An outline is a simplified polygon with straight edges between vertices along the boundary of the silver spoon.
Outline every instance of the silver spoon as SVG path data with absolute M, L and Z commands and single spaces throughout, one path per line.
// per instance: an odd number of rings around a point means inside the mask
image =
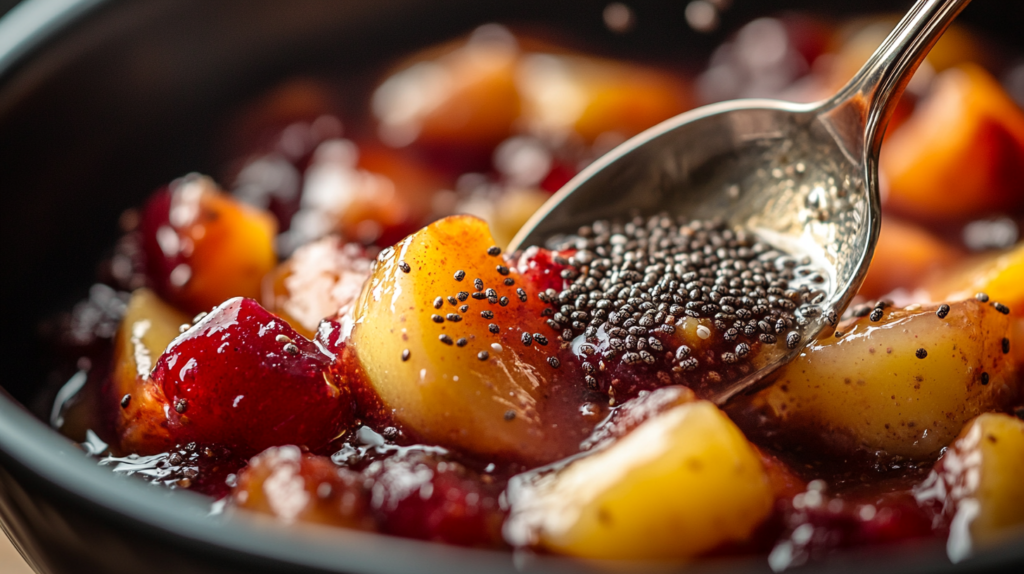
M 791 350 L 780 344 L 759 355 L 751 374 L 728 384 L 708 398 L 722 405 L 738 393 L 755 388 L 757 383 L 796 356 L 844 311 L 864 280 L 879 234 L 881 213 L 877 167 L 882 136 L 897 102 L 912 75 L 936 41 L 970 0 L 918 0 L 853 79 L 832 98 L 808 105 L 765 99 L 739 100 L 710 105 L 677 116 L 639 134 L 608 153 L 573 178 L 530 219 L 511 242 L 510 252 L 532 245 L 546 245 L 586 224 L 635 211 L 650 214 L 665 211 L 695 219 L 723 219 L 728 225 L 750 229 L 777 248 L 795 255 L 807 255 L 828 276 L 818 287 L 824 294 L 819 304 L 824 311 L 803 328 L 802 344 Z

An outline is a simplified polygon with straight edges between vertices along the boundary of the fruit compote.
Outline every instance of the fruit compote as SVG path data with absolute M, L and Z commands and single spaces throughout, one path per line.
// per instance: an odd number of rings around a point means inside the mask
M 776 570 L 827 559 L 841 550 L 908 543 L 926 553 L 943 544 L 951 561 L 1013 540 L 1024 523 L 1024 245 L 1020 244 L 1024 112 L 987 69 L 951 55 L 985 53 L 984 43 L 960 29 L 940 42 L 928 63 L 935 78 L 909 91 L 897 113 L 880 169 L 888 186 L 881 240 L 861 293 L 844 315 L 820 306 L 824 278 L 808 259 L 778 250 L 749 230 L 656 214 L 624 214 L 620 220 L 593 222 L 552 246 L 508 254 L 501 248 L 549 194 L 615 143 L 701 102 L 747 95 L 812 100 L 835 90 L 878 43 L 876 20 L 851 30 L 793 16 L 753 21 L 730 40 L 700 77 L 689 78 L 651 66 L 597 57 L 486 25 L 465 38 L 413 55 L 363 95 L 374 117 L 348 131 L 330 81 L 288 81 L 230 118 L 224 190 L 208 177 L 190 174 L 155 192 L 141 212 L 128 212 L 105 279 L 72 314 L 62 342 L 81 370 L 60 394 L 52 422 L 115 472 L 209 495 L 225 512 L 269 514 L 285 525 L 308 522 L 458 545 L 595 559 L 680 561 L 727 556 L 758 556 Z M 805 349 L 761 388 L 718 408 L 707 398 L 763 365 L 772 352 Z M 824 315 L 832 327 L 807 342 L 803 326 Z M 750 58 L 768 46 L 779 61 Z

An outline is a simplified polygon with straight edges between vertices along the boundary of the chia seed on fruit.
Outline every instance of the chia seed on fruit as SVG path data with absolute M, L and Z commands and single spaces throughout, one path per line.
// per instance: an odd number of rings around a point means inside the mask
M 457 281 L 461 281 L 465 278 L 466 274 L 464 270 L 457 270 L 454 275 L 455 280 Z
M 299 352 L 299 348 L 293 343 L 288 343 L 284 345 L 283 350 L 290 355 L 297 355 Z
M 188 403 L 186 399 L 180 397 L 175 403 L 174 407 L 177 413 L 182 414 L 186 412 L 188 407 Z
M 946 303 L 941 304 L 936 312 L 937 317 L 940 319 L 945 319 L 948 314 L 950 310 L 950 306 Z
M 989 302 L 989 297 L 985 292 L 980 292 L 975 295 L 975 299 L 980 302 L 985 303 Z
M 984 387 L 984 385 L 988 385 L 990 378 L 989 374 L 987 372 L 983 372 L 981 375 L 981 383 Z
M 503 282 L 505 286 L 510 286 L 514 285 L 515 282 L 513 278 L 509 277 L 507 277 Z
M 446 315 L 446 319 L 451 322 L 458 322 L 462 320 L 462 316 L 456 313 L 449 313 Z
M 482 280 L 483 279 L 477 278 L 475 279 L 474 280 L 474 286 L 477 291 L 482 291 L 484 288 L 484 284 Z
M 526 346 L 530 346 L 530 343 L 531 345 L 533 339 L 530 333 L 526 332 L 524 332 L 521 337 L 522 343 Z
M 1007 315 L 1010 313 L 1010 308 L 1005 305 L 999 302 L 993 302 L 992 305 L 995 310 L 1002 314 Z
M 1008 338 L 1003 338 L 1001 342 L 1002 350 L 1003 354 L 1008 354 L 1010 350 L 1010 342 Z
M 458 301 L 455 297 L 451 296 L 448 296 L 447 299 L 448 303 L 454 306 L 458 305 Z
M 463 347 L 468 344 L 468 340 L 465 338 L 460 338 L 456 341 L 455 345 L 459 347 Z
M 124 409 L 128 407 L 131 401 L 131 396 L 130 394 L 126 394 L 121 398 L 120 403 L 120 405 L 122 409 Z
M 452 345 L 453 341 L 451 337 L 447 334 L 443 334 L 439 336 L 439 341 L 444 344 L 448 345 Z
M 500 327 L 496 324 L 492 323 L 488 325 L 488 328 L 491 333 L 496 334 L 500 332 Z
M 915 355 L 918 359 L 922 359 L 926 358 L 928 354 L 926 349 L 922 348 L 920 348 L 915 351 Z
M 404 363 L 406 360 L 407 362 L 410 357 L 410 350 L 408 349 L 404 349 L 401 355 L 401 359 Z
M 486 361 L 489 357 L 489 353 L 486 351 L 481 351 L 477 354 L 477 358 L 482 361 Z
M 461 291 L 456 294 L 457 299 L 461 302 L 466 301 L 469 297 L 469 293 L 465 291 Z
M 443 306 L 444 300 L 443 298 L 439 296 L 434 300 L 433 305 L 435 309 L 439 309 Z
M 503 265 L 499 265 L 495 267 L 497 271 L 500 275 L 506 276 L 509 275 L 510 271 L 509 268 Z
M 436 314 L 431 315 L 431 320 L 436 323 L 443 323 L 444 321 L 444 317 L 441 317 L 443 316 Z
M 501 254 L 501 248 L 497 246 L 492 246 L 487 249 L 487 254 L 491 256 L 496 256 Z
M 404 261 L 400 261 L 398 265 L 401 270 L 405 273 L 410 273 L 411 269 L 411 267 L 408 263 Z
M 883 316 L 883 309 L 877 307 L 871 311 L 869 316 L 869 320 L 873 322 L 877 322 L 881 320 Z
M 551 356 L 547 358 L 547 360 L 548 364 L 553 368 L 559 368 L 560 364 L 560 363 L 559 359 L 553 356 Z

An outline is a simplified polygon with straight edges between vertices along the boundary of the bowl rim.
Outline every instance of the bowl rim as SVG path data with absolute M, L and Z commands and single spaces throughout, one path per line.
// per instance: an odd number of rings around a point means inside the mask
M 170 491 L 110 472 L 89 459 L 80 447 L 31 414 L 0 386 L 0 463 L 9 469 L 20 468 L 81 505 L 105 514 L 111 521 L 126 520 L 160 534 L 169 535 L 194 548 L 216 554 L 226 551 L 285 564 L 332 572 L 478 572 L 596 572 L 591 564 L 571 558 L 464 548 L 386 535 L 316 525 L 284 526 L 259 514 L 241 511 L 212 516 L 209 498 L 187 491 Z M 32 56 L 85 17 L 113 3 L 108 0 L 24 0 L 0 18 L 0 90 L 18 66 L 30 62 Z M 983 568 L 1024 561 L 1024 547 L 1006 547 L 1007 552 L 987 552 L 959 564 L 933 563 L 926 565 L 929 571 L 953 571 L 973 565 Z M 714 559 L 688 565 L 690 571 L 720 571 L 727 567 L 760 571 L 767 567 L 764 560 L 757 557 Z M 625 570 L 677 570 L 680 566 L 649 563 L 621 563 Z M 888 566 L 905 567 L 914 563 L 899 559 L 901 551 L 885 559 Z M 821 567 L 840 566 L 842 558 L 821 563 Z

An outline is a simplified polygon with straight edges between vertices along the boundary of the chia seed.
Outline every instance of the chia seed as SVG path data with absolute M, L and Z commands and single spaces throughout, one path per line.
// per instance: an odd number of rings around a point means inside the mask
M 980 302 L 985 303 L 989 302 L 989 297 L 985 292 L 980 292 L 975 295 L 975 299 Z
M 500 327 L 496 324 L 492 323 L 488 325 L 488 329 L 491 333 L 496 334 L 500 332 Z
M 950 306 L 944 303 L 939 306 L 936 312 L 937 317 L 940 319 L 945 319 L 948 314 L 950 310 Z
M 403 362 L 407 361 L 410 357 L 410 350 L 408 349 L 404 349 L 401 354 L 401 358 Z
M 455 343 L 457 347 L 462 347 L 467 346 L 468 342 L 466 338 L 459 338 Z
M 443 334 L 439 336 L 439 341 L 444 344 L 448 345 L 452 345 L 453 341 L 451 337 L 447 334 Z
M 492 246 L 487 249 L 487 254 L 491 256 L 495 256 L 500 255 L 501 251 L 501 248 L 497 246 Z
M 489 353 L 486 351 L 481 351 L 477 354 L 477 358 L 482 361 L 486 361 L 489 357 Z
M 916 350 L 915 355 L 918 359 L 922 359 L 926 358 L 928 354 L 926 349 L 922 348 L 920 348 Z
M 460 281 L 460 282 L 465 278 L 466 274 L 464 270 L 459 270 L 455 272 L 454 277 L 456 281 Z
M 125 394 L 121 399 L 120 401 L 120 405 L 122 409 L 126 409 L 129 405 L 131 401 L 131 395 L 129 394 Z

